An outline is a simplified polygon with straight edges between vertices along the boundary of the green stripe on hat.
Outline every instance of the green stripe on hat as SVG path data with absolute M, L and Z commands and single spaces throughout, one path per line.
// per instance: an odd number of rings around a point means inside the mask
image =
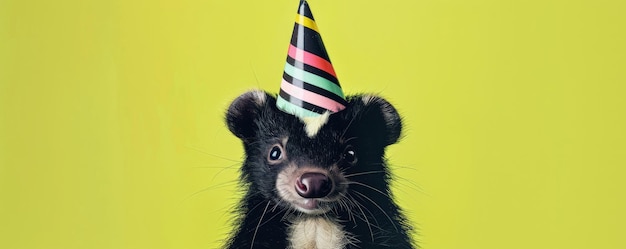
M 284 72 L 295 78 L 328 91 L 345 99 L 342 89 L 336 84 L 320 76 L 310 73 L 298 68 L 293 67 L 288 63 L 285 64 Z

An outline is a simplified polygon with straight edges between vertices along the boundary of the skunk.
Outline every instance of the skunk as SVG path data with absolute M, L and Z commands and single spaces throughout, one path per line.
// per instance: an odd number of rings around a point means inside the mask
M 236 214 L 235 229 L 226 242 L 226 248 L 291 248 L 295 249 L 392 248 L 417 248 L 410 235 L 412 228 L 393 199 L 389 188 L 390 174 L 384 158 L 385 147 L 395 143 L 399 138 L 402 126 L 399 114 L 391 104 L 382 98 L 374 95 L 358 95 L 348 96 L 346 109 L 336 113 L 329 113 L 313 118 L 299 118 L 276 108 L 276 97 L 262 90 L 252 90 L 241 95 L 232 102 L 226 114 L 226 123 L 230 131 L 242 140 L 245 153 L 240 179 L 243 184 L 245 195 L 235 210 Z

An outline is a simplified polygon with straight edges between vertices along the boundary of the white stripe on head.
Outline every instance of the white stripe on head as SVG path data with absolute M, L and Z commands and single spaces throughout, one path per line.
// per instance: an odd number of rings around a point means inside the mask
M 307 134 L 308 137 L 312 138 L 316 136 L 319 131 L 327 122 L 330 115 L 330 111 L 326 111 L 324 114 L 314 117 L 306 117 L 300 118 L 301 120 L 305 125 L 305 130 Z

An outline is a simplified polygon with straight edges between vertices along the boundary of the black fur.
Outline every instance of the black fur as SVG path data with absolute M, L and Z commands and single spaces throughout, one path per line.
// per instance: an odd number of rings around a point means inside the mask
M 362 95 L 348 96 L 348 107 L 344 110 L 330 115 L 328 121 L 312 139 L 305 134 L 305 126 L 298 118 L 277 109 L 275 97 L 265 92 L 251 91 L 240 96 L 230 105 L 226 118 L 227 125 L 233 134 L 242 139 L 246 157 L 241 169 L 241 180 L 244 184 L 245 195 L 236 210 L 237 214 L 236 227 L 226 244 L 227 248 L 285 248 L 289 247 L 288 228 L 292 221 L 307 215 L 295 209 L 288 203 L 281 199 L 276 189 L 276 178 L 280 171 L 289 163 L 300 165 L 313 165 L 328 170 L 333 164 L 340 169 L 344 177 L 350 181 L 345 189 L 346 200 L 340 203 L 330 203 L 331 211 L 320 215 L 336 221 L 343 226 L 343 230 L 353 235 L 356 241 L 345 248 L 414 248 L 415 246 L 410 236 L 411 227 L 393 200 L 389 187 L 390 176 L 384 158 L 385 147 L 396 142 L 401 134 L 401 123 L 399 115 L 393 107 L 382 98 Z M 269 165 L 267 155 L 272 146 L 284 140 L 288 138 L 285 148 L 286 160 L 278 165 Z M 351 164 L 342 159 L 347 146 L 352 146 L 357 154 L 357 162 Z

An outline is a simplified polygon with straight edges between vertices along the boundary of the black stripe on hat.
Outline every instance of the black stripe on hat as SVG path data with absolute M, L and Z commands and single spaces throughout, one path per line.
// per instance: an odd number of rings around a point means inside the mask
M 336 94 L 331 92 L 324 89 L 308 83 L 295 78 L 294 78 L 285 72 L 283 74 L 283 79 L 289 83 L 295 86 L 311 92 L 313 92 L 331 99 L 345 106 L 347 106 L 347 101 L 340 96 L 336 95 Z
M 330 62 L 331 62 L 324 45 L 320 34 L 315 31 L 297 23 L 295 23 L 292 37 L 290 43 L 295 47 L 306 51 L 314 54 Z M 304 37 L 302 37 L 305 41 L 299 41 L 302 43 L 298 45 L 298 33 L 301 29 L 304 33 Z

